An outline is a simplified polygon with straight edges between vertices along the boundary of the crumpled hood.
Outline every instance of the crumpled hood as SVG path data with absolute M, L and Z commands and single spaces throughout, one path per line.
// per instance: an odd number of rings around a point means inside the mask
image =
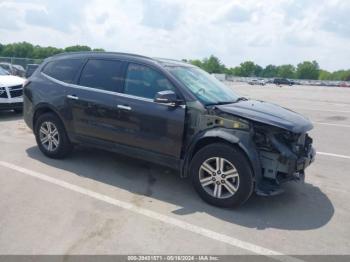
M 22 85 L 25 81 L 25 79 L 20 77 L 10 75 L 2 76 L 1 74 L 0 79 L 0 87 L 9 87 L 13 86 Z
M 312 129 L 313 127 L 312 123 L 305 117 L 295 112 L 277 105 L 270 103 L 262 101 L 250 100 L 245 101 L 241 101 L 236 103 L 224 105 L 215 106 L 223 112 L 258 122 L 282 128 L 295 133 L 303 133 L 308 131 Z

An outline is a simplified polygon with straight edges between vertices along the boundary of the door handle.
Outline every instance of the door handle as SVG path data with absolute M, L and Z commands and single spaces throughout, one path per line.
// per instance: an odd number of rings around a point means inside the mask
M 117 105 L 117 108 L 124 110 L 130 111 L 133 109 L 129 106 L 123 105 Z
M 80 98 L 75 95 L 67 95 L 67 98 L 69 99 L 76 100 L 80 100 L 78 99 Z

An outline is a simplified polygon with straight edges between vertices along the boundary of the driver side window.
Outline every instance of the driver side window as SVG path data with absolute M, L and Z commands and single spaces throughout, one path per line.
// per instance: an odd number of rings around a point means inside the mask
M 128 67 L 126 75 L 124 93 L 127 94 L 145 98 L 154 99 L 157 92 L 161 91 L 170 90 L 175 91 L 174 87 L 166 77 L 162 74 L 146 66 L 135 64 L 130 63 Z

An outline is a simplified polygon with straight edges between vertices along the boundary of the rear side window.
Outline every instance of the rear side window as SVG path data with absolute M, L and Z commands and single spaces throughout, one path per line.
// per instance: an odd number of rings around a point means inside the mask
M 93 59 L 88 61 L 83 70 L 80 78 L 79 85 L 90 87 L 103 90 L 117 92 L 121 90 L 122 82 L 123 82 L 122 75 L 122 70 L 123 62 L 115 60 L 101 60 Z
M 63 60 L 58 60 L 50 62 L 44 67 L 43 72 L 44 73 L 49 76 L 61 81 L 68 83 L 73 83 L 74 80 L 84 61 L 81 59 L 65 59 Z
M 175 88 L 170 82 L 163 74 L 148 67 L 141 65 L 133 64 L 129 64 L 127 71 L 125 82 L 125 86 L 124 93 L 140 97 L 154 99 L 157 92 L 162 91 L 169 90 L 173 90 L 175 93 Z

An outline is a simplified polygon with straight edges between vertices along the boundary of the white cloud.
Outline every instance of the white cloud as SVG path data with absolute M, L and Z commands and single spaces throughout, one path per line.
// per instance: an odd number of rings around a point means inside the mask
M 177 25 L 181 10 L 179 5 L 175 4 L 168 3 L 164 1 L 158 0 L 143 0 L 143 13 L 142 24 L 157 29 L 173 30 Z
M 322 0 L 318 1 L 308 0 L 231 0 L 109 0 L 69 1 L 19 0 L 15 1 L 4 0 L 0 2 L 0 43 L 26 41 L 41 45 L 64 46 L 76 44 L 84 44 L 113 51 L 130 52 L 153 56 L 175 58 L 202 58 L 211 54 L 219 56 L 223 62 L 230 66 L 234 66 L 245 60 L 252 60 L 262 65 L 291 63 L 295 64 L 304 60 L 317 60 L 323 68 L 334 70 L 342 68 L 349 68 L 350 54 L 348 50 L 350 35 L 350 25 L 348 17 L 350 6 L 349 2 L 338 0 Z

